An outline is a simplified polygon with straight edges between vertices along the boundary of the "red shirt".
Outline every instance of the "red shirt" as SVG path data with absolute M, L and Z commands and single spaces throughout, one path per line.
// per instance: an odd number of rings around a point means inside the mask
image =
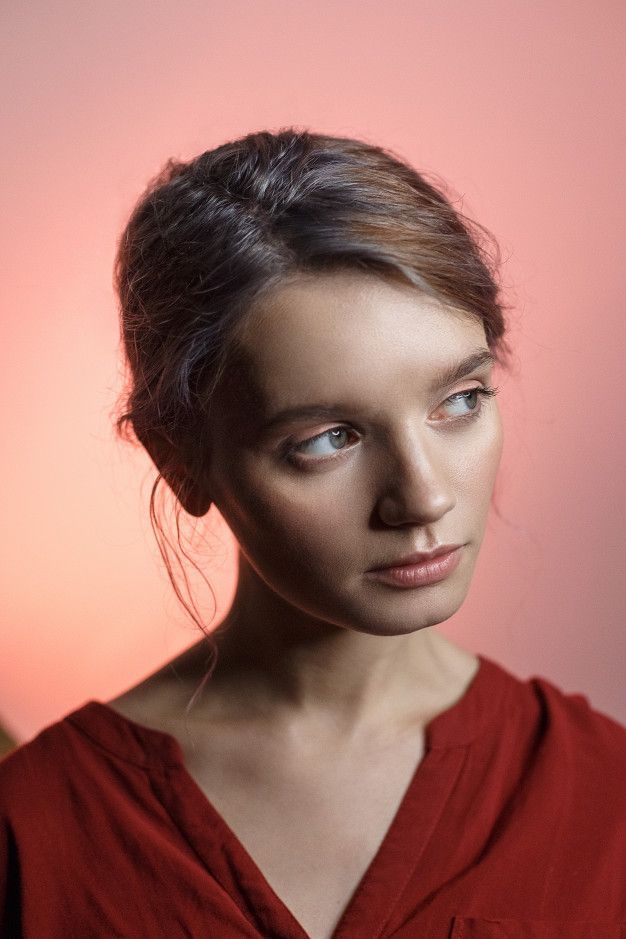
M 384 840 L 338 923 L 332 939 L 496 939 L 614 939 L 626 936 L 626 728 L 591 707 L 583 694 L 566 694 L 541 676 L 522 681 L 482 655 L 479 669 L 463 697 L 426 727 L 426 749 Z M 180 746 L 173 737 L 129 721 L 103 703 L 91 700 L 7 756 L 0 764 L 0 935 L 33 939 L 87 939 L 91 937 L 229 939 L 307 939 L 307 934 L 280 900 L 246 850 L 185 769 Z

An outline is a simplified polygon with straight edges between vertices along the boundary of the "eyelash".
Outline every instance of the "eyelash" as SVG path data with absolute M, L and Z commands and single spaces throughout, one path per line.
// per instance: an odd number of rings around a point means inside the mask
M 305 440 L 291 447 L 286 451 L 285 456 L 288 460 L 295 453 L 302 451 L 312 443 L 329 435 L 332 431 L 349 429 L 341 425 L 336 425 L 319 434 Z M 498 393 L 498 388 L 489 386 L 481 387 L 477 387 L 458 392 L 444 399 L 444 403 L 469 395 L 476 394 L 482 399 L 492 397 Z M 482 403 L 479 407 L 459 417 L 451 418 L 453 424 L 464 423 L 476 420 L 483 412 L 484 408 Z M 336 458 L 334 455 L 330 457 L 312 458 L 306 462 L 315 463 L 327 462 Z M 345 450 L 337 450 L 337 456 L 341 455 Z

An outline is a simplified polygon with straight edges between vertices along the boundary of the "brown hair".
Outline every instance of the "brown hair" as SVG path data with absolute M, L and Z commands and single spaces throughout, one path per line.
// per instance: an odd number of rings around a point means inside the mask
M 490 234 L 453 207 L 441 184 L 435 185 L 390 151 L 362 141 L 288 128 L 275 132 L 259 131 L 205 152 L 187 162 L 169 160 L 139 200 L 121 236 L 115 263 L 115 285 L 120 301 L 121 332 L 129 383 L 117 407 L 116 430 L 127 441 L 131 427 L 137 441 L 162 455 L 150 499 L 150 518 L 159 548 L 178 599 L 204 632 L 203 624 L 182 597 L 171 568 L 167 548 L 170 543 L 154 509 L 158 483 L 164 478 L 177 497 L 176 524 L 179 548 L 203 575 L 181 544 L 179 516 L 183 504 L 190 515 L 203 515 L 210 505 L 193 507 L 187 492 L 188 479 L 199 479 L 207 452 L 208 409 L 220 378 L 227 371 L 252 302 L 285 278 L 301 272 L 320 272 L 340 267 L 362 269 L 401 280 L 481 320 L 487 342 L 498 363 L 506 365 L 510 351 L 504 337 L 505 325 L 497 275 L 500 254 Z M 174 550 L 188 588 L 184 566 Z

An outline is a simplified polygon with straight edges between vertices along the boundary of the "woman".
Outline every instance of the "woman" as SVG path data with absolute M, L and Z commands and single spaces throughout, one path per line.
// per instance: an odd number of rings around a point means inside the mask
M 131 429 L 159 469 L 156 486 L 163 478 L 186 513 L 200 519 L 216 505 L 239 544 L 239 572 L 234 604 L 216 630 L 155 674 L 108 703 L 91 700 L 5 759 L 0 770 L 0 805 L 3 817 L 3 936 L 278 937 L 282 939 L 373 939 L 377 937 L 615 937 L 626 934 L 626 729 L 543 678 L 520 680 L 487 657 L 470 654 L 431 628 L 456 613 L 467 594 L 484 531 L 503 443 L 493 370 L 506 366 L 508 349 L 495 272 L 480 229 L 461 216 L 439 190 L 391 153 L 359 141 L 289 130 L 252 134 L 183 163 L 170 162 L 139 202 L 120 241 L 116 270 L 130 386 L 117 427 Z M 161 549 L 178 593 L 162 531 Z

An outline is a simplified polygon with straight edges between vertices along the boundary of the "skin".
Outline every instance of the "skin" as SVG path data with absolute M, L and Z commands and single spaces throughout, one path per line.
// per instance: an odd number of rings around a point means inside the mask
M 477 671 L 478 659 L 431 628 L 457 612 L 468 591 L 484 533 L 502 449 L 502 428 L 495 397 L 449 398 L 492 383 L 492 367 L 486 364 L 450 385 L 432 387 L 436 373 L 478 349 L 488 350 L 482 322 L 407 287 L 363 272 L 339 271 L 295 278 L 276 289 L 249 313 L 239 362 L 218 391 L 211 413 L 212 450 L 189 504 L 215 503 L 239 543 L 239 575 L 233 604 L 214 634 L 219 649 L 218 666 L 185 720 L 183 710 L 206 670 L 206 648 L 199 642 L 171 664 L 109 704 L 129 718 L 175 735 L 184 747 L 188 769 L 237 834 L 277 892 L 313 938 L 327 937 L 385 834 L 423 750 L 425 726 L 464 694 Z M 463 544 L 459 567 L 442 582 L 401 590 L 368 578 L 367 569 L 442 543 Z M 281 409 L 323 402 L 341 405 L 332 418 L 306 417 L 263 431 L 263 424 Z M 332 429 L 335 433 L 286 458 L 286 448 Z M 293 865 L 294 856 L 308 862 L 306 878 Z
M 353 720 L 380 713 L 381 691 L 389 701 L 414 688 L 416 675 L 427 683 L 441 670 L 437 641 L 427 627 L 445 621 L 459 609 L 467 593 L 483 536 L 502 448 L 502 428 L 495 400 L 480 398 L 473 412 L 481 417 L 466 423 L 452 418 L 472 412 L 466 403 L 442 404 L 449 395 L 490 384 L 493 372 L 487 366 L 434 393 L 429 386 L 438 368 L 487 345 L 482 324 L 466 314 L 453 311 L 413 290 L 360 273 L 339 272 L 300 278 L 272 294 L 251 317 L 242 343 L 246 356 L 216 400 L 212 456 L 204 484 L 240 545 L 240 570 L 235 600 L 225 622 L 220 655 L 267 675 L 267 694 L 303 710 L 320 708 Z M 461 565 L 446 581 L 414 590 L 399 590 L 370 580 L 364 571 L 405 554 L 443 543 L 463 544 Z M 286 407 L 329 401 L 344 405 L 333 418 L 302 418 L 263 433 L 262 422 Z M 340 425 L 345 433 L 309 444 L 305 451 L 285 461 L 282 448 L 289 437 L 297 444 Z

